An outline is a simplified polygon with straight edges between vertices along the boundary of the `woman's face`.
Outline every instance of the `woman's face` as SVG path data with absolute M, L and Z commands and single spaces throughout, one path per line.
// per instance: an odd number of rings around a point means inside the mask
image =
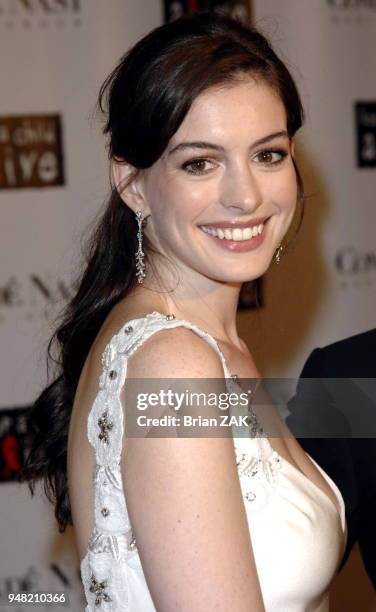
M 191 279 L 210 279 L 222 282 L 244 282 L 260 277 L 267 269 L 293 218 L 297 197 L 297 181 L 292 159 L 293 146 L 287 134 L 285 109 L 280 99 L 265 82 L 248 79 L 227 87 L 207 90 L 197 98 L 161 157 L 144 175 L 145 214 L 150 214 L 145 232 L 156 248 L 170 258 L 182 273 L 188 274 Z

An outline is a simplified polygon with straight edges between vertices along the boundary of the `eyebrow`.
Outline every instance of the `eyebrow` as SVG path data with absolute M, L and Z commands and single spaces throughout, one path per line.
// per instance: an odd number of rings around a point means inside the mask
M 202 149 L 213 149 L 221 152 L 225 151 L 224 147 L 211 143 L 203 141 L 198 141 L 196 142 L 183 142 L 179 144 L 174 147 L 169 151 L 168 155 L 187 149 L 193 148 Z M 255 141 L 251 146 L 254 147 L 268 142 L 279 137 L 285 136 L 289 137 L 287 130 L 283 130 L 268 135 Z

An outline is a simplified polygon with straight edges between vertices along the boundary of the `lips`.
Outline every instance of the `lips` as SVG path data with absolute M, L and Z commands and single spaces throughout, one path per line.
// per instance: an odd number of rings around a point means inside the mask
M 264 223 L 260 223 L 257 225 L 248 225 L 244 228 L 235 227 L 228 224 L 222 228 L 216 224 L 211 224 L 199 226 L 201 231 L 206 234 L 209 239 L 214 241 L 217 245 L 226 250 L 234 252 L 243 252 L 255 250 L 264 242 L 266 233 L 270 217 L 265 219 Z M 251 221 L 253 224 L 261 219 L 255 219 Z

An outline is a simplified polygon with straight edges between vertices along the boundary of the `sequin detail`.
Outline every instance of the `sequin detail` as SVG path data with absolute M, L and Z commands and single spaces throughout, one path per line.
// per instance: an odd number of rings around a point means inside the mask
M 281 468 L 281 459 L 277 452 L 273 451 L 272 455 L 266 459 L 249 456 L 245 453 L 240 453 L 236 461 L 238 468 L 240 474 L 248 476 L 249 478 L 253 478 L 257 476 L 263 476 L 271 485 L 275 482 L 278 470 Z
M 134 550 L 136 547 L 136 538 L 133 536 L 128 545 L 128 549 L 130 550 Z
M 256 500 L 257 495 L 255 491 L 259 486 L 256 481 L 266 482 L 269 486 L 274 487 L 277 481 L 277 476 L 282 464 L 279 454 L 274 450 L 268 458 L 263 458 L 262 448 L 260 448 L 260 457 L 251 456 L 244 452 L 236 453 L 236 463 L 238 468 L 238 472 L 243 482 L 242 488 L 244 497 L 247 501 L 252 502 Z M 262 440 L 257 440 L 258 445 L 262 446 Z
M 100 606 L 103 601 L 108 602 L 113 601 L 105 590 L 108 586 L 108 580 L 98 581 L 93 573 L 91 575 L 90 582 L 90 586 L 89 591 L 96 594 L 95 605 Z
M 91 536 L 88 547 L 90 551 L 96 554 L 107 553 L 111 553 L 115 560 L 119 560 L 121 555 L 121 548 L 118 537 L 114 534 L 106 534 L 101 532 L 95 527 Z
M 261 437 L 265 437 L 265 432 L 263 428 L 260 424 L 258 418 L 250 403 L 248 409 L 248 414 L 246 418 L 247 423 L 251 438 Z
M 106 444 L 110 443 L 109 442 L 109 437 L 108 432 L 113 428 L 113 424 L 112 422 L 108 420 L 108 415 L 107 411 L 103 411 L 102 415 L 98 420 L 98 424 L 101 430 L 98 436 L 99 439 Z

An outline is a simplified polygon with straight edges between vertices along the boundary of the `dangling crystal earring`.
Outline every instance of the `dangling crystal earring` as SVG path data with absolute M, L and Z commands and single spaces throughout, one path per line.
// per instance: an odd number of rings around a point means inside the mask
M 143 280 L 146 276 L 144 258 L 145 256 L 142 246 L 142 238 L 143 240 L 142 231 L 142 211 L 138 210 L 136 213 L 136 217 L 138 225 L 137 237 L 138 241 L 138 247 L 136 253 L 136 271 L 137 283 L 142 284 Z
M 275 255 L 276 263 L 279 264 L 280 262 L 281 254 L 283 250 L 283 248 L 282 244 L 280 244 L 276 251 Z

